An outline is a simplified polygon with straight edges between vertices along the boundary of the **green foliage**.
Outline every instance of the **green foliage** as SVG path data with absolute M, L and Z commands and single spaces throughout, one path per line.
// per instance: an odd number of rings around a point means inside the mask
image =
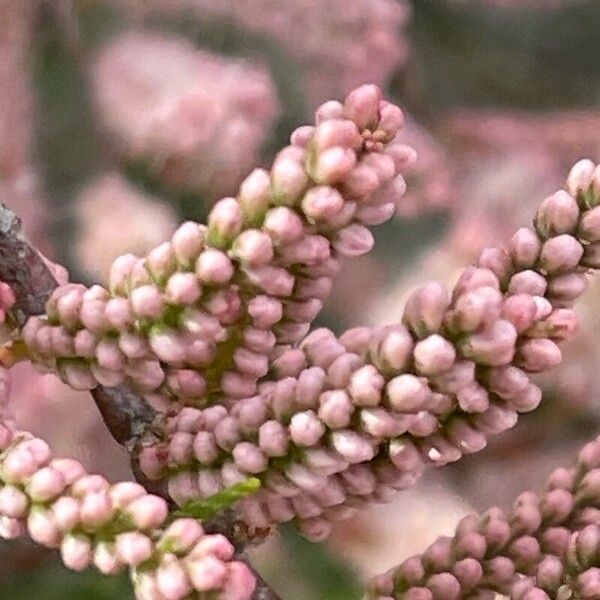
M 236 502 L 244 498 L 257 491 L 261 486 L 260 479 L 251 477 L 244 480 L 200 501 L 195 500 L 187 502 L 180 510 L 176 511 L 172 514 L 172 519 L 183 517 L 192 517 L 203 520 L 207 520 L 230 507 Z

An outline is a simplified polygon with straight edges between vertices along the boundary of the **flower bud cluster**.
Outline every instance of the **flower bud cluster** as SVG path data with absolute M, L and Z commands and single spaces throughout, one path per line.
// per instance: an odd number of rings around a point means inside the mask
M 81 464 L 72 459 L 53 459 L 46 443 L 26 433 L 3 430 L 0 445 L 0 537 L 11 539 L 28 533 L 34 541 L 47 547 L 59 549 L 64 565 L 78 572 L 93 564 L 104 574 L 111 575 L 130 567 L 136 596 L 140 600 L 176 600 L 208 597 L 223 600 L 249 600 L 255 587 L 254 576 L 245 564 L 234 559 L 234 547 L 223 535 L 206 535 L 199 521 L 186 518 L 167 522 L 168 506 L 164 499 L 147 493 L 141 485 L 133 482 L 123 482 L 111 485 L 100 475 L 88 475 Z
M 399 566 L 373 580 L 366 597 L 370 600 L 457 600 L 461 598 L 493 599 L 498 594 L 504 594 L 515 600 L 566 600 L 571 598 L 592 599 L 600 596 L 600 437 L 581 449 L 576 469 L 558 469 L 550 475 L 545 492 L 539 495 L 527 491 L 517 498 L 509 514 L 495 507 L 480 515 L 469 515 L 461 520 L 453 537 L 440 537 L 421 555 L 410 557 Z
M 256 34 L 277 44 L 270 52 L 289 56 L 286 68 L 301 70 L 292 75 L 303 83 L 299 93 L 306 93 L 311 106 L 315 106 L 332 95 L 346 93 L 366 81 L 382 85 L 394 71 L 403 65 L 408 55 L 408 43 L 405 32 L 411 12 L 409 3 L 405 0 L 354 0 L 350 6 L 345 0 L 329 0 L 325 3 L 308 0 L 279 0 L 275 11 L 270 0 L 246 0 L 239 2 L 216 0 L 173 0 L 169 2 L 158 0 L 109 0 L 114 4 L 127 10 L 136 18 L 149 15 L 160 16 L 182 13 L 206 25 L 219 27 L 224 20 L 236 27 L 244 38 L 251 39 Z M 245 86 L 237 85 L 244 91 Z
M 132 28 L 110 38 L 91 59 L 90 78 L 97 118 L 111 136 L 114 148 L 123 160 L 145 162 L 153 176 L 175 187 L 199 191 L 212 201 L 235 190 L 244 175 L 259 158 L 261 147 L 267 139 L 279 115 L 279 105 L 276 86 L 268 70 L 249 56 L 242 58 L 216 54 L 197 48 L 191 41 L 175 35 Z M 135 232 L 139 225 L 132 223 Z
M 298 346 L 282 350 L 270 363 L 271 381 L 261 382 L 257 395 L 233 402 L 225 400 L 204 410 L 189 408 L 176 415 L 168 426 L 165 443 L 144 449 L 140 457 L 142 470 L 151 478 L 170 474 L 170 493 L 177 502 L 208 496 L 250 475 L 263 479 L 263 490 L 238 505 L 246 520 L 256 526 L 295 519 L 306 536 L 319 539 L 327 536 L 331 522 L 371 502 L 388 499 L 395 490 L 411 486 L 427 467 L 447 464 L 485 447 L 489 436 L 513 427 L 519 413 L 537 408 L 542 392 L 530 379 L 530 374 L 545 371 L 562 360 L 558 343 L 574 334 L 578 322 L 570 304 L 586 287 L 584 267 L 594 266 L 587 260 L 597 232 L 591 217 L 597 209 L 585 204 L 584 196 L 600 203 L 600 195 L 590 196 L 588 185 L 581 194 L 571 186 L 580 164 L 569 177 L 570 194 L 562 190 L 544 200 L 536 217 L 536 230 L 521 229 L 513 236 L 507 251 L 491 248 L 483 251 L 477 265 L 464 269 L 451 295 L 434 282 L 416 291 L 407 302 L 402 324 L 372 329 L 356 328 L 338 338 L 326 329 L 313 330 Z
M 127 377 L 142 391 L 165 400 L 174 397 L 186 403 L 201 404 L 222 394 L 234 399 L 254 395 L 258 381 L 268 373 L 273 355 L 304 338 L 329 292 L 340 256 L 358 256 L 370 250 L 374 242 L 368 227 L 389 220 L 405 187 L 400 171 L 415 157 L 411 147 L 391 143 L 404 120 L 401 109 L 382 100 L 379 88 L 369 85 L 354 90 L 343 103 L 328 101 L 317 110 L 317 125 L 301 127 L 292 134 L 292 143 L 278 154 L 270 172 L 257 168 L 243 181 L 237 197 L 225 198 L 216 203 L 205 226 L 187 221 L 170 238 L 141 259 L 129 254 L 118 258 L 111 268 L 109 289 L 72 284 L 59 287 L 47 302 L 47 316 L 30 318 L 22 334 L 34 360 L 59 374 L 74 389 L 91 389 L 99 383 L 113 387 Z

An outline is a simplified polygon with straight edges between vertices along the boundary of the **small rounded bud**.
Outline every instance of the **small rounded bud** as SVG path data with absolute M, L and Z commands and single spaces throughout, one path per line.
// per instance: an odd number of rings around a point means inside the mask
M 537 212 L 535 219 L 535 226 L 538 233 L 544 239 L 562 234 L 572 233 L 577 225 L 579 217 L 579 208 L 575 199 L 568 193 L 563 190 L 560 190 L 549 196 L 542 202 Z
M 232 278 L 234 270 L 231 261 L 225 253 L 215 249 L 208 249 L 199 254 L 196 264 L 196 273 L 201 281 L 208 284 L 222 285 L 228 282 Z
M 380 115 L 379 109 L 382 98 L 380 89 L 376 85 L 367 84 L 359 87 L 352 91 L 346 98 L 344 104 L 344 116 L 355 122 L 359 129 L 368 129 L 375 130 L 379 121 Z
M 583 253 L 583 248 L 579 242 L 573 237 L 567 234 L 563 234 L 545 241 L 541 251 L 540 260 L 541 266 L 549 273 L 554 273 L 567 271 L 573 269 L 578 265 Z
M 418 372 L 424 375 L 434 375 L 448 370 L 454 362 L 456 357 L 456 352 L 454 346 L 447 340 L 438 334 L 434 334 L 422 340 L 415 345 L 414 352 L 415 367 Z
M 239 233 L 242 227 L 243 217 L 242 211 L 235 198 L 223 198 L 214 205 L 208 217 L 208 223 L 207 240 L 210 245 L 223 249 L 228 248 L 231 243 Z

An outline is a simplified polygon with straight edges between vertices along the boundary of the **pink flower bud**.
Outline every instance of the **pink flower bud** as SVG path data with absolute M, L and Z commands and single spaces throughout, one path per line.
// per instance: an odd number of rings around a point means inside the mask
M 583 253 L 583 248 L 579 242 L 573 237 L 567 234 L 563 234 L 546 241 L 543 246 L 540 257 L 540 265 L 549 273 L 563 272 L 573 269 L 578 265 Z
M 5 485 L 0 491 L 0 513 L 1 515 L 16 519 L 23 518 L 26 514 L 29 504 L 29 500 L 27 496 L 16 487 L 11 485 Z
M 162 557 L 161 563 L 156 571 L 156 582 L 159 592 L 168 600 L 179 600 L 189 595 L 192 590 L 191 584 L 188 579 L 186 572 L 177 557 L 171 554 L 167 554 Z
M 431 395 L 427 382 L 411 374 L 402 374 L 392 379 L 387 383 L 386 390 L 386 399 L 388 404 L 394 411 L 402 413 L 404 412 L 409 413 L 417 412 L 426 408 Z
M 311 493 L 316 491 L 324 486 L 326 482 L 326 478 L 323 476 L 313 472 L 312 471 L 297 463 L 292 463 L 285 467 L 284 472 L 288 480 L 306 492 Z
M 216 442 L 219 447 L 229 452 L 233 449 L 233 448 L 241 439 L 241 434 L 239 425 L 237 420 L 235 417 L 229 416 L 220 421 L 215 427 L 213 434 Z
M 220 385 L 223 392 L 233 398 L 241 398 L 248 397 L 255 393 L 256 387 L 256 378 L 248 376 L 246 376 L 236 372 L 225 372 L 221 379 Z
M 80 504 L 77 500 L 69 496 L 61 496 L 52 506 L 52 511 L 56 525 L 61 531 L 66 532 L 72 530 L 75 526 L 79 524 Z
M 146 261 L 146 267 L 155 279 L 163 281 L 173 273 L 177 267 L 177 263 L 175 254 L 170 242 L 164 242 L 150 251 L 147 256 Z
M 115 297 L 107 301 L 105 308 L 105 316 L 108 323 L 114 327 L 121 330 L 133 323 L 133 316 L 132 307 L 130 302 L 127 298 Z M 80 335 L 85 333 L 85 331 L 80 331 L 76 336 L 75 341 L 76 349 L 78 344 L 77 339 Z
M 127 507 L 133 501 L 146 495 L 147 493 L 142 485 L 128 481 L 124 481 L 110 487 L 109 494 L 112 504 L 115 508 L 121 510 Z
M 512 360 L 517 336 L 517 332 L 513 324 L 508 321 L 500 319 L 492 324 L 489 329 L 479 334 L 473 335 L 461 342 L 460 349 L 464 357 L 472 360 L 477 363 L 492 366 L 496 366 L 507 364 Z
M 254 327 L 247 327 L 243 333 L 243 338 L 244 346 L 250 350 L 259 353 L 267 353 L 272 349 L 276 342 L 276 338 L 272 331 L 261 329 Z
M 290 158 L 284 157 L 277 157 L 275 160 L 271 170 L 271 178 L 273 199 L 276 204 L 291 206 L 295 204 L 308 184 L 308 177 L 302 165 L 298 162 Z
M 292 145 L 301 149 L 306 150 L 314 134 L 315 128 L 314 126 L 305 125 L 297 128 L 293 131 L 290 137 L 290 141 Z M 342 113 L 340 110 L 340 116 Z M 319 121 L 317 118 L 317 124 Z
M 329 100 L 320 105 L 317 109 L 315 115 L 315 120 L 318 125 L 330 119 L 340 119 L 343 117 L 344 107 L 338 100 Z
M 509 243 L 509 252 L 515 267 L 520 269 L 533 267 L 538 259 L 541 248 L 541 243 L 538 237 L 534 232 L 527 228 L 521 228 L 514 234 Z
M 348 392 L 354 405 L 359 406 L 376 406 L 380 403 L 382 395 L 382 390 L 385 384 L 383 376 L 371 365 L 365 365 L 354 372 L 351 377 L 348 387 Z
M 339 455 L 351 464 L 361 463 L 372 459 L 375 454 L 375 449 L 371 441 L 351 430 L 337 430 L 330 433 L 330 438 L 332 446 Z
M 63 375 L 67 383 L 75 390 L 92 390 L 98 383 L 88 368 L 82 364 L 68 363 L 63 366 Z
M 344 460 L 334 452 L 323 448 L 316 447 L 304 450 L 303 463 L 313 472 L 319 475 L 328 476 L 343 472 L 349 467 L 348 462 Z
M 352 224 L 339 231 L 333 243 L 334 248 L 343 256 L 352 257 L 360 256 L 369 252 L 372 248 L 374 244 L 374 240 L 370 230 L 363 226 L 358 224 Z
M 228 411 L 224 406 L 220 405 L 214 405 L 203 410 L 204 424 L 204 428 L 208 431 L 213 431 L 218 423 L 228 415 Z
M 341 477 L 343 480 L 346 488 L 349 493 L 359 495 L 367 495 L 373 492 L 377 483 L 374 475 L 371 469 L 366 465 L 353 465 L 341 473 Z
M 222 600 L 250 600 L 256 586 L 256 580 L 253 574 L 247 565 L 239 561 L 232 561 L 227 566 L 227 573 L 221 594 Z
M 224 583 L 227 573 L 226 565 L 220 560 L 214 556 L 209 555 L 196 559 L 190 558 L 185 561 L 186 569 L 195 590 L 202 592 L 207 591 L 220 589 Z
M 549 196 L 542 202 L 537 212 L 535 220 L 535 226 L 537 231 L 543 239 L 562 234 L 572 233 L 577 225 L 579 218 L 579 209 L 576 200 L 569 194 L 562 189 Z
M 340 211 L 344 203 L 344 199 L 336 189 L 326 186 L 318 186 L 310 189 L 305 195 L 302 201 L 302 209 L 309 221 L 314 222 L 322 219 L 326 219 L 335 215 Z
M 219 450 L 216 444 L 213 432 L 201 431 L 195 435 L 193 442 L 193 451 L 196 458 L 202 465 L 210 465 L 219 457 Z
M 388 140 L 394 139 L 398 131 L 403 125 L 405 120 L 403 112 L 398 106 L 386 101 L 381 101 L 379 106 L 380 108 L 380 120 L 378 130 L 383 131 L 386 135 Z
M 295 414 L 290 421 L 289 428 L 290 437 L 295 444 L 301 447 L 308 447 L 316 445 L 325 432 L 325 427 L 313 411 L 303 411 Z
M 289 436 L 285 427 L 276 420 L 270 420 L 261 425 L 258 432 L 258 444 L 261 450 L 269 457 L 278 457 L 285 456 L 288 450 L 289 442 Z
M 270 196 L 270 178 L 268 172 L 263 169 L 254 169 L 244 180 L 241 184 L 238 198 L 238 202 L 241 209 L 247 222 L 254 224 L 260 220 L 269 206 Z
M 160 291 L 153 285 L 144 285 L 133 290 L 131 294 L 131 302 L 133 310 L 136 315 L 141 317 L 160 318 L 164 311 L 164 303 Z
M 489 286 L 482 286 L 464 293 L 456 299 L 455 306 L 446 316 L 446 324 L 450 331 L 457 333 L 471 333 L 479 330 L 497 320 L 500 315 L 503 303 L 503 296 L 500 291 L 493 287 Z
M 346 427 L 350 424 L 350 422 L 354 408 L 347 393 L 342 390 L 333 390 L 322 393 L 319 400 L 320 406 L 318 410 L 318 416 L 328 427 L 336 429 Z
M 358 150 L 362 143 L 362 138 L 355 123 L 349 120 L 338 117 L 334 117 L 320 122 L 314 131 L 312 142 L 317 151 L 322 151 L 329 148 L 337 146 Z M 317 111 L 317 119 L 319 119 L 319 111 Z
M 172 522 L 163 533 L 158 544 L 159 548 L 164 551 L 182 555 L 188 552 L 199 541 L 203 534 L 203 530 L 198 520 L 190 518 L 180 518 Z
M 168 484 L 168 494 L 179 506 L 183 505 L 190 500 L 197 499 L 199 495 L 197 477 L 192 473 L 188 471 L 181 471 L 169 477 Z
M 188 398 L 199 398 L 203 397 L 206 391 L 206 381 L 202 375 L 194 370 L 184 369 L 178 369 L 169 375 L 168 382 L 169 386 L 177 396 Z
M 303 235 L 303 226 L 302 221 L 298 215 L 291 209 L 286 207 L 276 207 L 267 212 L 263 225 L 263 229 L 270 235 L 274 242 L 286 244 L 297 240 Z
M 263 329 L 269 328 L 281 320 L 283 313 L 283 308 L 280 301 L 269 296 L 257 295 L 250 300 L 248 304 L 248 312 L 253 321 L 254 326 Z
M 360 161 L 345 178 L 343 184 L 343 188 L 347 195 L 354 199 L 363 201 L 378 189 L 380 183 L 376 172 L 372 168 Z
M 36 472 L 39 467 L 38 463 L 30 452 L 25 451 L 20 445 L 18 447 L 9 451 L 3 462 L 3 475 L 5 480 L 9 483 L 24 483 Z
M 208 217 L 208 225 L 207 240 L 209 244 L 221 248 L 227 248 L 239 233 L 242 227 L 243 217 L 242 211 L 235 198 L 223 198 L 214 205 Z
M 587 159 L 583 159 L 578 162 L 572 167 L 567 179 L 566 184 L 567 191 L 576 199 L 580 194 L 584 194 L 591 186 L 595 168 L 595 164 L 591 161 Z
M 462 410 L 468 413 L 480 413 L 486 411 L 489 407 L 489 397 L 487 391 L 480 385 L 474 382 L 458 390 L 457 395 L 458 404 Z
M 584 273 L 571 272 L 553 278 L 549 280 L 547 293 L 550 300 L 571 303 L 578 298 L 585 292 L 589 285 L 588 279 Z
M 244 472 L 254 474 L 264 471 L 267 467 L 268 462 L 267 458 L 261 450 L 256 446 L 248 442 L 239 442 L 232 451 L 232 455 L 238 467 Z
M 133 269 L 139 259 L 130 253 L 117 258 L 112 264 L 109 275 L 110 289 L 113 294 L 126 294 L 127 292 L 129 278 Z
M 502 318 L 512 323 L 519 334 L 525 332 L 533 325 L 537 315 L 537 308 L 535 300 L 530 296 L 526 294 L 519 294 L 507 297 L 502 308 Z
M 87 536 L 79 534 L 68 534 L 63 538 L 60 550 L 62 560 L 67 567 L 76 571 L 81 571 L 88 567 L 92 559 L 92 545 L 91 541 Z
M 531 296 L 544 296 L 547 288 L 547 281 L 543 276 L 536 272 L 531 270 L 526 270 L 517 273 L 511 277 L 508 286 L 508 292 L 510 295 L 519 294 L 527 294 Z
M 148 494 L 132 501 L 126 509 L 127 514 L 131 516 L 136 528 L 143 530 L 151 530 L 159 527 L 166 519 L 168 512 L 168 507 L 166 501 L 160 497 Z
M 318 184 L 333 185 L 343 180 L 352 170 L 356 163 L 356 155 L 353 150 L 340 146 L 336 146 L 317 153 L 315 166 L 311 174 L 313 178 Z
M 481 287 L 491 287 L 495 289 L 499 289 L 499 284 L 498 279 L 494 273 L 490 270 L 471 266 L 464 269 L 461 274 L 453 290 L 453 298 L 457 298 L 470 291 L 475 290 Z
M 456 352 L 453 345 L 437 333 L 422 340 L 415 345 L 414 352 L 415 367 L 418 372 L 425 375 L 434 375 L 448 370 L 453 364 L 456 357 Z
M 344 104 L 344 115 L 356 123 L 360 130 L 368 128 L 375 131 L 380 117 L 379 108 L 381 100 L 381 92 L 377 86 L 368 84 L 361 86 L 352 91 L 346 98 Z
M 369 205 L 363 205 L 358 207 L 355 214 L 356 219 L 365 225 L 372 226 L 379 225 L 388 221 L 396 212 L 396 205 L 392 202 L 383 204 L 371 206 Z
M 51 467 L 45 467 L 33 474 L 26 486 L 29 495 L 34 502 L 46 502 L 54 499 L 62 493 L 66 485 L 65 479 L 59 471 Z
M 184 363 L 186 356 L 186 346 L 181 336 L 177 331 L 159 325 L 154 327 L 150 330 L 149 337 L 149 343 L 152 350 L 158 359 L 167 363 L 172 364 Z
M 196 262 L 196 274 L 202 282 L 209 284 L 222 285 L 228 282 L 232 278 L 234 270 L 232 263 L 225 253 L 215 249 L 207 249 L 200 253 Z
M 105 542 L 101 541 L 96 544 L 93 553 L 93 563 L 103 575 L 113 575 L 118 573 L 126 566 L 118 559 L 116 551 L 116 545 L 111 542 Z
M 192 304 L 196 302 L 200 296 L 201 290 L 197 277 L 192 273 L 183 273 L 179 272 L 172 275 L 169 279 L 165 288 L 166 300 L 171 303 L 180 304 Z
M 138 532 L 126 532 L 117 535 L 115 539 L 116 545 L 116 550 L 118 558 L 126 564 L 130 566 L 136 566 L 148 560 L 153 555 L 153 545 L 151 540 L 146 536 Z
M 510 407 L 519 412 L 528 412 L 537 408 L 542 400 L 542 390 L 537 386 L 530 383 L 524 390 L 516 395 L 509 403 Z
M 189 265 L 193 264 L 201 250 L 203 242 L 203 233 L 199 225 L 191 221 L 187 221 L 180 225 L 173 235 L 171 241 L 172 248 L 178 261 L 183 265 Z
M 527 371 L 532 372 L 542 372 L 561 363 L 562 357 L 561 352 L 556 343 L 548 339 L 541 338 L 522 341 L 519 345 L 516 358 L 517 364 Z
M 273 257 L 273 246 L 270 238 L 266 233 L 252 228 L 241 233 L 235 241 L 231 252 L 232 256 L 237 258 L 243 263 L 252 266 L 259 266 L 269 263 Z
M 436 282 L 429 282 L 411 294 L 408 300 L 404 311 L 403 322 L 420 338 L 424 337 L 429 334 L 439 331 L 442 324 L 445 313 L 448 308 L 450 301 L 448 294 L 444 288 Z
M 368 166 L 376 173 L 380 186 L 390 183 L 396 174 L 394 160 L 388 154 L 382 153 L 371 153 L 364 156 L 361 163 Z
M 269 370 L 273 373 L 276 378 L 293 377 L 298 375 L 306 365 L 305 356 L 303 351 L 297 348 L 293 348 L 285 351 L 276 358 L 272 358 Z M 265 373 L 267 372 L 267 368 L 265 368 Z
M 363 408 L 360 412 L 360 424 L 362 429 L 372 437 L 381 439 L 393 437 L 403 431 L 400 422 L 383 408 Z
M 52 548 L 58 548 L 60 543 L 61 537 L 60 531 L 56 525 L 53 514 L 50 510 L 36 506 L 31 509 L 27 521 L 27 528 L 32 539 L 39 544 Z
M 294 283 L 294 277 L 285 269 L 269 265 L 258 267 L 245 269 L 245 271 L 250 283 L 266 293 L 275 296 L 290 296 L 292 292 Z
M 110 497 L 106 491 L 89 493 L 82 498 L 80 513 L 80 518 L 84 527 L 90 530 L 97 529 L 109 521 L 114 516 L 114 511 Z

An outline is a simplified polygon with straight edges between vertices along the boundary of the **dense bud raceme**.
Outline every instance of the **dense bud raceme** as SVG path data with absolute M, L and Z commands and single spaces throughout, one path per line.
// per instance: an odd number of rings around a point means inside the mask
M 525 492 L 516 499 L 509 514 L 498 508 L 490 509 L 480 515 L 468 515 L 459 522 L 453 537 L 440 537 L 420 555 L 408 558 L 400 565 L 373 579 L 366 595 L 367 600 L 390 600 L 435 599 L 454 600 L 468 598 L 495 599 L 497 594 L 517 600 L 558 600 L 599 598 L 600 592 L 600 528 L 597 523 L 600 505 L 600 437 L 580 450 L 575 469 L 556 469 L 548 479 L 545 492 L 541 494 Z
M 170 518 L 167 500 L 148 493 L 140 484 L 127 481 L 112 485 L 101 475 L 89 475 L 77 460 L 53 458 L 50 449 L 44 441 L 16 428 L 8 403 L 9 375 L 5 369 L 0 370 L 0 538 L 13 539 L 27 533 L 36 543 L 59 550 L 63 563 L 70 569 L 81 571 L 93 564 L 102 574 L 111 575 L 128 568 L 131 574 L 136 597 L 140 600 L 177 600 L 208 596 L 222 600 L 250 600 L 255 586 L 255 578 L 247 565 L 234 559 L 234 546 L 223 536 L 206 534 L 199 520 L 191 518 Z M 4 321 L 6 313 L 16 301 L 7 284 L 0 283 L 0 320 Z
M 128 254 L 117 259 L 110 270 L 109 289 L 70 284 L 58 288 L 47 303 L 47 317 L 31 318 L 24 331 L 24 339 L 36 361 L 57 372 L 72 386 L 84 390 L 99 384 L 115 386 L 126 378 L 161 407 L 172 399 L 198 406 L 223 394 L 237 399 L 252 395 L 272 363 L 277 370 L 287 358 L 278 356 L 305 336 L 329 292 L 341 256 L 358 256 L 370 251 L 374 241 L 367 226 L 389 219 L 405 188 L 400 170 L 405 166 L 393 141 L 404 120 L 401 109 L 383 100 L 379 88 L 367 84 L 351 93 L 343 104 L 331 101 L 318 110 L 315 127 L 301 127 L 291 135 L 292 143 L 277 155 L 270 173 L 257 168 L 243 181 L 237 197 L 223 198 L 214 205 L 206 226 L 185 222 L 168 241 L 159 245 L 143 259 Z M 194 378 L 194 386 L 181 383 Z
M 585 268 L 579 265 L 588 240 L 574 232 L 583 230 L 577 223 L 588 222 L 598 195 L 590 194 L 589 185 L 578 191 L 570 175 L 572 196 L 561 190 L 543 202 L 536 220 L 539 229 L 519 229 L 506 250 L 485 248 L 476 265 L 464 269 L 451 294 L 433 282 L 417 290 L 408 301 L 401 325 L 350 330 L 338 339 L 326 329 L 314 330 L 298 346 L 280 350 L 270 365 L 273 379 L 260 383 L 257 395 L 234 402 L 224 401 L 227 429 L 222 430 L 212 417 L 216 407 L 186 409 L 170 420 L 164 445 L 147 448 L 141 455 L 142 467 L 151 478 L 169 474 L 169 491 L 178 503 L 222 489 L 249 475 L 259 476 L 264 484 L 262 491 L 240 503 L 239 510 L 250 524 L 261 528 L 274 521 L 295 519 L 303 533 L 314 538 L 327 536 L 328 524 L 371 502 L 388 499 L 392 491 L 412 485 L 425 468 L 454 462 L 463 454 L 482 450 L 489 436 L 514 426 L 519 413 L 534 410 L 541 400 L 541 390 L 530 380 L 530 374 L 545 371 L 562 361 L 558 343 L 574 334 L 578 323 L 570 305 L 585 288 Z M 558 293 L 556 279 L 576 277 Z M 203 453 L 193 453 L 197 439 L 202 439 Z M 191 451 L 178 451 L 184 443 Z
M 405 187 L 400 173 L 410 152 L 393 141 L 404 120 L 400 109 L 384 101 L 378 88 L 367 84 L 349 94 L 344 103 L 328 102 L 317 111 L 316 126 L 296 129 L 291 144 L 277 155 L 271 171 L 255 170 L 244 181 L 237 196 L 222 199 L 214 206 L 206 226 L 188 221 L 144 258 L 126 254 L 112 264 L 108 287 L 62 283 L 48 300 L 45 315 L 30 317 L 22 332 L 10 332 L 32 360 L 79 390 L 128 382 L 164 413 L 164 421 L 153 422 L 153 439 L 133 453 L 147 479 L 166 479 L 169 496 L 184 509 L 253 481 L 252 495 L 235 495 L 234 515 L 253 532 L 292 520 L 309 540 L 326 539 L 334 523 L 375 502 L 388 501 L 396 491 L 412 486 L 426 468 L 443 465 L 484 448 L 489 437 L 514 426 L 520 413 L 535 409 L 542 395 L 530 376 L 558 365 L 562 358 L 559 343 L 575 334 L 578 322 L 571 305 L 587 288 L 587 271 L 599 267 L 595 245 L 600 241 L 600 167 L 583 160 L 572 169 L 565 188 L 543 201 L 531 229 L 519 229 L 505 249 L 485 248 L 474 265 L 464 268 L 451 292 L 432 282 L 415 291 L 396 325 L 354 328 L 337 337 L 327 329 L 309 330 L 331 288 L 340 257 L 364 255 L 374 244 L 368 226 L 389 219 Z M 11 539 L 27 531 L 36 542 L 59 550 L 66 565 L 79 570 L 93 563 L 107 575 L 129 566 L 138 599 L 214 598 L 224 600 L 250 599 L 256 579 L 223 536 L 205 534 L 199 521 L 169 514 L 167 501 L 130 482 L 111 485 L 101 476 L 88 475 L 77 461 L 53 458 L 46 443 L 13 426 L 4 385 L 0 413 L 0 535 Z M 422 558 L 408 560 L 396 576 L 379 577 L 372 589 L 375 598 L 459 598 L 472 592 L 483 598 L 508 591 L 516 599 L 594 597 L 600 573 L 594 561 L 597 518 L 599 446 L 598 441 L 583 450 L 575 474 L 555 473 L 545 498 L 522 494 L 510 520 L 494 509 L 482 520 L 465 519 L 454 540 L 440 541 Z M 8 323 L 15 296 L 6 284 L 0 285 L 0 319 Z
M 234 559 L 234 546 L 221 534 L 206 534 L 198 520 L 190 518 L 168 520 L 168 505 L 164 499 L 147 493 L 141 485 L 129 481 L 111 485 L 100 475 L 88 475 L 81 464 L 72 459 L 53 459 L 46 443 L 24 432 L 12 431 L 10 436 L 3 436 L 1 446 L 3 453 L 0 462 L 0 536 L 11 539 L 27 533 L 39 544 L 59 550 L 64 565 L 78 572 L 92 565 L 107 576 L 130 568 L 136 598 L 140 600 L 164 598 L 175 600 L 191 598 L 194 591 L 223 600 L 249 600 L 255 587 L 255 577 L 245 564 Z
M 122 155 L 128 160 L 146 160 L 163 180 L 172 185 L 201 190 L 211 198 L 233 191 L 247 171 L 258 158 L 261 147 L 277 119 L 279 108 L 274 84 L 265 68 L 259 65 L 202 51 L 178 37 L 138 31 L 129 31 L 115 37 L 103 47 L 93 62 L 91 71 L 94 95 L 100 117 Z

